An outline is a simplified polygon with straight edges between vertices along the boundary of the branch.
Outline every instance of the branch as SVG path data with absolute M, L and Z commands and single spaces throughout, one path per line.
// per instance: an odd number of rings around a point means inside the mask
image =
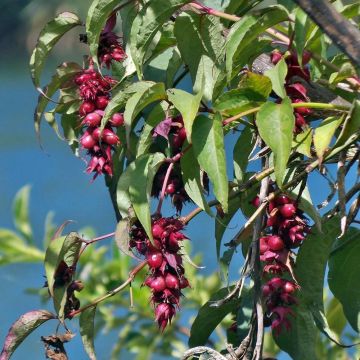
M 129 275 L 129 277 L 126 281 L 116 288 L 108 292 L 107 294 L 100 297 L 96 299 L 91 303 L 77 310 L 73 311 L 68 314 L 68 316 L 70 319 L 84 311 L 90 308 L 95 306 L 101 302 L 113 296 L 127 287 L 133 280 L 136 275 L 147 263 L 147 261 L 143 261 L 134 268 Z
M 215 350 L 212 349 L 204 346 L 200 346 L 193 348 L 186 351 L 181 359 L 182 360 L 186 360 L 190 358 L 195 355 L 207 353 L 208 354 L 215 360 L 227 360 L 227 358 Z
M 353 25 L 334 8 L 328 0 L 294 0 L 324 32 L 354 63 L 360 66 L 360 31 Z

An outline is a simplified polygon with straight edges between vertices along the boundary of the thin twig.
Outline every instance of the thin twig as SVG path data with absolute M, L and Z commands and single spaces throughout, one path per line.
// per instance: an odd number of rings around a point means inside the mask
M 181 359 L 182 360 L 186 360 L 192 357 L 192 356 L 206 353 L 210 355 L 211 357 L 208 359 L 221 360 L 227 360 L 227 358 L 215 350 L 204 346 L 199 346 L 188 350 L 184 353 Z

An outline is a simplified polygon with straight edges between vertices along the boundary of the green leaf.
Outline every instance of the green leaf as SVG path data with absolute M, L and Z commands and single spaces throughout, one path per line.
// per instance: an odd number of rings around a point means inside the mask
M 334 146 L 334 149 L 339 147 L 345 144 L 348 139 L 354 134 L 359 131 L 360 125 L 360 100 L 354 100 L 350 114 L 350 115 L 345 121 L 344 125 L 340 134 Z
M 293 360 L 312 360 L 317 359 L 316 352 L 315 353 L 316 339 L 318 334 L 311 312 L 301 304 L 293 306 L 294 316 L 288 316 L 291 326 L 291 330 L 287 331 L 283 330 L 279 336 L 274 336 L 275 341 L 281 350 L 285 351 L 290 355 Z
M 309 128 L 296 135 L 293 141 L 293 145 L 292 145 L 295 151 L 306 156 L 311 158 L 312 156 L 310 149 L 311 149 L 312 141 L 312 130 L 313 129 Z
M 343 310 L 342 306 L 338 299 L 335 297 L 333 297 L 328 304 L 326 310 L 326 316 L 330 329 L 332 329 L 335 333 L 336 334 L 338 339 L 340 339 L 343 331 L 345 328 L 347 323 Z
M 337 217 L 323 223 L 321 232 L 317 229 L 313 228 L 311 233 L 307 236 L 299 250 L 299 252 L 296 260 L 295 277 L 302 289 L 298 292 L 299 301 L 299 305 L 292 308 L 295 312 L 295 316 L 291 318 L 291 322 L 292 328 L 291 332 L 282 332 L 279 338 L 275 338 L 277 343 L 281 349 L 289 353 L 295 360 L 314 359 L 316 336 L 317 331 L 315 326 L 314 317 L 318 320 L 324 314 L 323 295 L 323 287 L 326 268 L 331 249 L 340 231 L 339 222 Z M 301 344 L 297 339 L 302 338 Z
M 234 175 L 239 182 L 243 182 L 244 178 L 244 174 L 245 174 L 248 163 L 248 159 L 254 145 L 253 142 L 253 130 L 249 127 L 245 127 L 241 133 L 234 147 L 233 153 Z
M 69 235 L 60 237 L 52 240 L 50 244 L 46 250 L 45 259 L 45 269 L 50 295 L 54 296 L 55 273 L 59 266 L 62 261 L 69 267 L 75 265 L 78 258 L 79 252 L 82 244 L 77 233 L 71 232 Z
M 251 49 L 252 42 L 262 33 L 268 28 L 288 19 L 288 13 L 285 8 L 278 6 L 269 6 L 265 9 L 263 9 L 264 13 L 260 16 L 252 15 L 246 15 L 233 25 L 227 38 L 226 49 L 226 69 L 228 82 L 230 82 L 233 76 L 234 63 L 237 68 L 244 66 L 249 57 L 243 57 L 244 50 Z
M 72 79 L 81 69 L 79 65 L 75 63 L 62 63 L 57 69 L 50 82 L 47 86 L 43 88 L 42 92 L 39 96 L 37 106 L 35 110 L 34 117 L 35 129 L 38 134 L 40 130 L 41 119 L 48 104 L 50 99 L 55 93 L 59 89 L 70 79 Z M 52 125 L 55 126 L 56 122 Z M 45 94 L 46 96 L 42 95 Z
M 129 214 L 129 210 L 131 207 L 131 202 L 129 194 L 129 188 L 133 173 L 136 165 L 134 160 L 134 162 L 132 162 L 120 176 L 117 188 L 117 204 L 119 211 L 122 216 L 123 217 L 127 217 Z
M 273 90 L 277 95 L 283 99 L 287 96 L 284 85 L 285 84 L 285 80 L 287 73 L 287 65 L 283 57 L 272 69 L 265 71 L 265 75 L 270 78 L 272 84 L 272 88 Z
M 16 234 L 8 229 L 0 229 L 0 265 L 6 265 L 12 263 L 36 263 L 44 261 L 44 253 L 36 247 L 31 246 Z
M 221 115 L 217 113 L 213 118 L 209 118 L 203 115 L 198 116 L 195 121 L 193 127 L 193 132 L 192 136 L 194 153 L 202 169 L 208 174 L 209 178 L 213 185 L 214 189 L 214 194 L 221 204 L 225 214 L 228 210 L 228 182 L 226 168 L 226 159 L 224 145 L 224 138 Z
M 256 117 L 256 122 L 261 137 L 274 153 L 274 161 L 276 181 L 280 188 L 281 187 L 287 164 L 291 151 L 293 132 L 295 121 L 290 99 L 285 98 L 281 104 L 276 104 L 272 102 L 268 102 L 262 105 Z
M 112 13 L 115 6 L 122 2 L 120 0 L 94 0 L 89 8 L 86 20 L 86 25 L 87 41 L 93 61 L 98 65 L 98 50 L 100 34 L 105 26 L 107 20 Z
M 5 340 L 4 346 L 0 355 L 0 360 L 8 360 L 12 355 L 16 349 L 23 341 L 27 336 L 31 334 L 34 330 L 47 321 L 51 319 L 55 319 L 56 315 L 48 311 L 44 310 L 34 310 L 24 314 L 12 324 L 11 328 L 10 328 Z
M 310 25 L 309 19 L 307 15 L 301 8 L 297 8 L 295 12 L 295 16 L 294 39 L 294 46 L 296 50 L 298 61 L 300 65 L 301 67 L 302 65 L 302 59 L 306 41 L 307 34 L 309 29 Z
M 216 247 L 216 251 L 218 262 L 220 259 L 220 252 L 222 240 L 224 234 L 226 230 L 228 225 L 234 216 L 240 208 L 240 205 L 241 201 L 239 196 L 228 200 L 229 201 L 229 205 L 228 212 L 222 216 L 219 215 L 221 214 L 217 214 L 215 221 L 215 233 Z
M 67 32 L 76 26 L 81 25 L 81 22 L 77 15 L 70 12 L 63 12 L 55 18 L 46 24 L 46 25 L 41 31 L 35 48 L 31 56 L 30 63 L 30 69 L 33 82 L 36 88 L 38 88 L 41 92 L 40 85 L 40 77 L 47 57 L 55 45 L 62 36 Z
M 156 153 L 154 154 L 146 154 L 136 159 L 134 170 L 132 171 L 129 189 L 130 200 L 137 217 L 145 230 L 150 240 L 152 241 L 151 221 L 150 210 L 150 201 L 152 184 L 155 174 L 165 158 L 164 154 L 160 153 Z
M 154 106 L 149 115 L 146 117 L 143 129 L 142 129 L 140 137 L 137 145 L 136 154 L 136 158 L 146 153 L 149 149 L 153 142 L 153 130 L 160 122 L 166 118 L 166 110 L 169 103 L 163 102 Z
M 194 155 L 193 149 L 189 148 L 183 155 L 180 161 L 181 165 L 182 177 L 184 184 L 185 191 L 194 202 L 197 205 L 211 216 L 213 215 L 204 195 L 204 190 L 202 185 L 200 167 Z
M 116 244 L 121 251 L 125 254 L 134 258 L 135 258 L 134 255 L 130 249 L 129 245 L 130 239 L 130 235 L 131 219 L 129 218 L 124 218 L 119 221 L 116 228 L 115 235 L 115 240 Z
M 327 118 L 323 120 L 319 126 L 315 130 L 313 140 L 316 153 L 320 161 L 322 161 L 324 155 L 329 149 L 330 144 L 333 137 L 336 131 L 343 121 L 345 117 L 341 116 L 333 116 Z
M 203 305 L 200 309 L 191 327 L 190 334 L 189 343 L 189 347 L 193 347 L 205 345 L 207 341 L 211 334 L 217 326 L 224 318 L 226 315 L 235 310 L 237 305 L 240 301 L 236 297 L 220 306 L 216 307 L 212 306 L 215 301 L 223 299 L 231 290 L 231 288 L 224 288 L 221 289 L 211 296 L 210 300 Z
M 328 280 L 330 289 L 343 306 L 344 313 L 348 321 L 354 330 L 358 332 L 360 331 L 360 289 L 353 285 L 357 283 L 358 274 L 360 270 L 360 264 L 358 260 L 360 255 L 360 244 L 358 240 L 360 235 L 359 229 L 350 227 L 343 237 L 341 239 L 341 243 L 331 254 L 329 262 L 329 267 Z M 337 236 L 340 232 L 339 226 Z
M 174 33 L 177 40 L 179 51 L 184 62 L 188 67 L 192 79 L 194 92 L 197 93 L 203 90 L 203 96 L 205 100 L 211 100 L 214 87 L 219 76 L 221 76 L 221 64 L 224 57 L 224 53 L 223 48 L 224 40 L 221 34 L 223 29 L 219 20 L 212 17 L 200 17 L 196 14 L 181 14 L 175 21 Z
M 202 96 L 202 91 L 195 95 L 189 94 L 188 92 L 178 89 L 168 89 L 167 93 L 169 101 L 172 102 L 176 109 L 178 109 L 181 114 L 183 118 L 188 142 L 191 143 L 192 128 L 194 120 L 198 112 Z
M 96 360 L 95 350 L 94 345 L 94 323 L 96 311 L 96 305 L 81 312 L 79 320 L 80 332 L 85 351 L 91 360 Z
M 145 55 L 152 41 L 156 34 L 161 28 L 165 22 L 169 20 L 170 16 L 177 11 L 180 7 L 189 2 L 189 0 L 158 0 L 148 2 L 140 11 L 137 15 L 132 24 L 130 36 L 130 44 L 132 57 L 136 66 L 137 72 L 140 79 L 142 78 L 142 68 Z
M 132 98 L 127 101 L 124 114 L 124 118 L 126 134 L 127 146 L 129 150 L 130 146 L 130 135 L 134 120 L 145 107 L 154 102 L 166 99 L 166 93 L 165 88 L 163 83 L 157 83 L 149 85 L 149 87 L 144 90 L 140 90 L 130 97 Z
M 29 215 L 29 199 L 30 191 L 31 187 L 28 185 L 21 188 L 16 195 L 13 204 L 13 213 L 15 225 L 16 229 L 25 237 L 28 242 L 33 243 L 33 235 Z

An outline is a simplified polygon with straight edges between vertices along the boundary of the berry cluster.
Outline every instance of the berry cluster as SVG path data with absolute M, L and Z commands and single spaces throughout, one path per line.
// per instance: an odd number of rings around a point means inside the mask
M 168 323 L 170 323 L 175 314 L 180 302 L 181 290 L 189 286 L 189 282 L 184 275 L 184 268 L 182 265 L 182 257 L 180 253 L 180 242 L 187 238 L 181 231 L 184 226 L 182 222 L 173 218 L 159 218 L 153 221 L 152 228 L 152 233 L 155 241 L 152 245 L 143 228 L 138 223 L 133 226 L 130 233 L 131 239 L 129 246 L 145 257 L 149 266 L 150 272 L 144 283 L 150 288 L 152 292 L 151 301 L 155 308 L 155 318 L 161 330 L 164 330 Z
M 110 76 L 103 76 L 91 67 L 75 77 L 75 84 L 79 87 L 79 91 L 82 102 L 79 109 L 79 113 L 84 131 L 80 141 L 82 148 L 86 149 L 88 154 L 91 158 L 86 169 L 87 173 L 95 172 L 94 179 L 100 174 L 107 174 L 112 176 L 113 172 L 112 163 L 112 153 L 114 146 L 120 144 L 119 139 L 113 129 L 123 125 L 124 122 L 122 113 L 115 113 L 104 128 L 101 133 L 100 126 L 104 111 L 110 99 L 110 91 L 115 82 Z
M 301 78 L 308 82 L 310 79 L 310 74 L 309 70 L 306 66 L 311 58 L 310 53 L 305 51 L 302 58 L 302 66 L 300 66 L 296 53 L 292 52 L 285 60 L 288 68 L 287 75 L 285 81 L 285 89 L 287 94 L 290 98 L 293 103 L 308 102 L 307 91 L 305 87 L 299 82 L 293 81 L 293 77 Z M 305 117 L 311 114 L 311 110 L 307 108 L 294 108 L 295 120 L 295 124 L 294 133 L 300 133 L 307 127 L 307 123 Z M 283 55 L 281 52 L 276 51 L 271 54 L 271 60 L 274 65 L 279 62 Z
M 186 138 L 186 131 L 184 125 L 182 116 L 180 115 L 174 117 L 169 117 L 162 121 L 154 130 L 154 137 L 161 136 L 168 140 L 170 145 L 170 149 L 172 156 L 175 156 L 181 152 Z M 165 196 L 170 195 L 172 202 L 178 213 L 180 213 L 184 204 L 191 200 L 184 188 L 184 184 L 182 178 L 180 165 L 179 162 L 175 163 L 172 171 L 169 177 L 165 191 Z M 158 198 L 161 192 L 162 187 L 169 164 L 164 164 L 159 169 L 154 179 L 151 195 Z M 208 192 L 209 187 L 209 183 L 207 175 L 203 174 L 203 185 L 206 192 Z
M 268 319 L 274 332 L 278 335 L 284 325 L 285 329 L 289 329 L 290 323 L 288 319 L 288 315 L 293 313 L 289 306 L 297 303 L 296 299 L 293 295 L 299 287 L 296 283 L 280 276 L 290 273 L 290 258 L 291 250 L 299 247 L 310 230 L 302 211 L 298 207 L 295 201 L 282 193 L 274 198 L 268 205 L 267 212 L 266 235 L 261 237 L 259 241 L 260 251 L 260 259 L 263 263 L 263 272 L 265 279 L 275 275 L 277 276 L 271 278 L 263 285 L 262 292 L 265 301 Z M 253 202 L 254 206 L 259 206 L 259 199 L 257 196 Z
M 112 60 L 119 62 L 124 61 L 127 57 L 122 45 L 119 41 L 119 36 L 116 35 L 112 30 L 115 25 L 115 21 L 111 21 L 112 18 L 110 18 L 107 25 L 102 33 L 101 33 L 99 41 L 98 56 L 100 63 L 105 66 L 109 69 L 111 65 Z

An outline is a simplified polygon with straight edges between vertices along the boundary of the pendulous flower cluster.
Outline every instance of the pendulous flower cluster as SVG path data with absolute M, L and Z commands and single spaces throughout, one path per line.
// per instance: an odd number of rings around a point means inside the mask
M 88 162 L 86 172 L 89 173 L 95 172 L 94 179 L 100 174 L 113 175 L 112 152 L 115 146 L 120 144 L 119 138 L 113 129 L 123 125 L 124 122 L 122 113 L 115 113 L 101 132 L 100 127 L 104 113 L 104 111 L 111 98 L 111 88 L 116 82 L 109 76 L 103 76 L 91 66 L 78 75 L 77 75 L 74 80 L 79 89 L 79 93 L 82 100 L 79 110 L 79 115 L 81 118 L 81 125 L 84 131 L 80 139 L 80 143 L 83 149 L 87 150 L 87 153 L 90 157 L 90 161 Z
M 300 66 L 296 53 L 293 52 L 285 58 L 288 70 L 285 80 L 285 89 L 287 94 L 293 103 L 308 102 L 309 100 L 306 89 L 296 78 L 300 78 L 308 82 L 310 81 L 310 73 L 307 65 L 311 57 L 309 52 L 305 51 L 302 58 L 302 66 Z M 306 116 L 311 115 L 311 111 L 309 108 L 302 107 L 294 109 L 295 119 L 295 124 L 294 133 L 301 133 L 307 126 Z M 274 51 L 271 55 L 271 60 L 273 64 L 277 64 L 284 55 L 278 51 Z
M 267 280 L 262 288 L 262 293 L 266 307 L 266 314 L 268 319 L 275 334 L 279 334 L 283 327 L 289 330 L 290 326 L 289 316 L 294 313 L 290 307 L 298 302 L 294 295 L 299 288 L 298 284 L 291 279 L 291 251 L 301 245 L 310 229 L 307 224 L 307 221 L 302 212 L 298 207 L 295 201 L 291 199 L 285 194 L 280 194 L 273 199 L 269 204 L 267 210 L 267 220 L 265 232 L 267 234 L 259 239 L 260 255 L 260 259 L 263 263 L 263 277 Z M 254 206 L 259 206 L 259 199 L 255 198 L 253 202 Z
M 182 222 L 177 219 L 171 218 L 159 218 L 154 220 L 152 226 L 152 232 L 154 240 L 153 245 L 150 241 L 141 225 L 137 222 L 132 228 L 130 234 L 131 240 L 129 244 L 130 248 L 145 256 L 150 271 L 144 283 L 150 288 L 152 292 L 151 301 L 154 306 L 155 312 L 155 319 L 162 331 L 170 323 L 180 305 L 181 290 L 185 288 L 189 287 L 189 282 L 184 275 L 185 271 L 182 263 L 181 246 L 181 242 L 187 238 L 181 231 L 184 226 Z

